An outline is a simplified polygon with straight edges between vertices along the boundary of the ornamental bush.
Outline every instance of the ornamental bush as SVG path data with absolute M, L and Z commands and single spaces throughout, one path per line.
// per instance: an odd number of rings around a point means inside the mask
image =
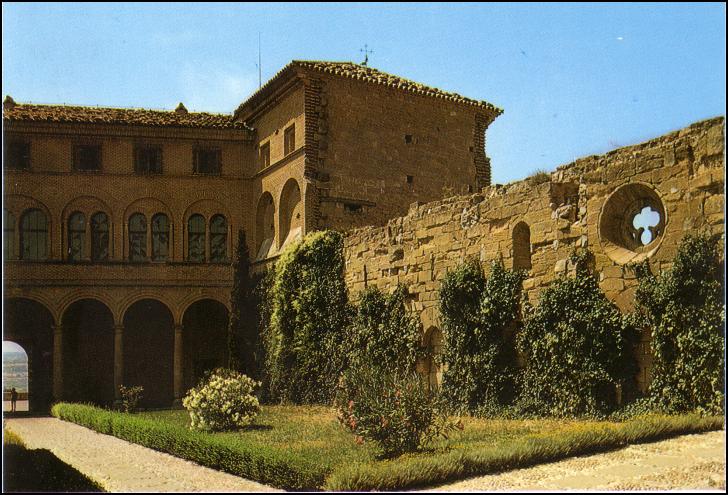
M 138 409 L 138 405 L 142 397 L 143 391 L 144 390 L 142 386 L 133 386 L 127 387 L 123 385 L 119 385 L 119 391 L 121 398 L 121 411 L 128 413 L 136 413 Z
M 639 283 L 635 298 L 636 304 L 635 316 L 637 321 L 652 332 L 651 344 L 653 353 L 652 381 L 649 388 L 650 399 L 655 407 L 672 413 L 696 410 L 703 413 L 722 414 L 724 405 L 725 328 L 725 313 L 722 270 L 717 239 L 702 233 L 697 235 L 687 235 L 682 241 L 671 269 L 658 276 L 652 274 L 647 260 L 634 267 Z
M 573 256 L 572 261 L 576 266 L 575 277 L 560 277 L 542 292 L 538 306 L 524 311 L 527 316 L 523 330 L 518 334 L 517 345 L 526 360 L 522 392 L 519 402 L 522 412 L 558 416 L 603 415 L 616 406 L 616 386 L 632 379 L 635 373 L 635 366 L 631 351 L 636 337 L 634 328 L 613 303 L 608 300 L 599 288 L 596 277 L 587 268 L 589 252 Z
M 437 436 L 447 437 L 447 432 L 457 427 L 462 428 L 461 422 L 456 425 L 449 421 L 435 393 L 430 391 L 423 378 L 414 371 L 404 372 L 362 367 L 348 369 L 341 379 L 335 399 L 338 418 L 342 425 L 351 430 L 357 443 L 362 443 L 367 440 L 375 441 L 381 449 L 384 457 L 390 457 L 417 450 Z
M 447 273 L 442 283 L 439 295 L 440 312 L 444 337 L 444 348 L 442 359 L 446 369 L 443 374 L 442 391 L 443 397 L 454 410 L 478 414 L 496 413 L 513 399 L 515 368 L 515 355 L 507 337 L 520 313 L 521 288 L 525 274 L 521 271 L 505 270 L 502 261 L 492 262 L 490 275 L 487 279 L 478 260 L 469 260 Z
M 346 341 L 347 366 L 360 367 L 366 366 L 403 372 L 415 371 L 417 359 L 424 354 L 420 344 L 420 322 L 417 315 L 407 310 L 405 303 L 406 287 L 400 284 L 389 296 L 374 286 L 362 291 L 359 303 Z
M 183 400 L 183 406 L 189 411 L 192 429 L 218 431 L 240 428 L 251 424 L 260 410 L 258 400 L 253 394 L 254 389 L 261 384 L 238 372 L 222 368 L 217 368 L 207 375 L 198 386 L 191 389 Z

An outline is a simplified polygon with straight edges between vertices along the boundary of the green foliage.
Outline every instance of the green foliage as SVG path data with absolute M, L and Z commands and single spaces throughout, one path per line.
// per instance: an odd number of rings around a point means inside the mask
M 396 456 L 408 452 L 414 452 L 438 435 L 447 436 L 447 431 L 453 429 L 454 425 L 447 420 L 447 416 L 421 376 L 413 370 L 403 372 L 365 366 L 360 368 L 349 368 L 343 378 L 335 399 L 339 421 L 353 432 L 357 443 L 362 443 L 366 440 L 371 440 L 377 443 L 386 457 Z
M 189 390 L 183 401 L 183 406 L 188 410 L 191 420 L 191 428 L 202 430 L 220 431 L 245 427 L 251 424 L 260 410 L 258 399 L 253 394 L 254 389 L 261 385 L 245 375 L 229 369 L 219 368 L 209 373 L 197 386 Z
M 453 409 L 478 414 L 486 414 L 495 412 L 512 399 L 515 371 L 514 367 L 515 357 L 507 338 L 519 314 L 522 282 L 525 272 L 506 270 L 501 261 L 491 263 L 491 274 L 487 279 L 477 260 L 469 260 L 446 274 L 440 289 L 440 311 L 445 343 L 442 360 L 446 367 L 443 377 L 442 390 L 443 397 Z
M 722 413 L 724 404 L 725 328 L 725 307 L 723 303 L 722 269 L 719 257 L 718 240 L 705 234 L 686 235 L 681 243 L 671 269 L 658 276 L 652 274 L 647 261 L 634 267 L 640 284 L 636 293 L 636 320 L 643 326 L 652 330 L 653 370 L 649 392 L 655 406 L 670 412 L 699 411 L 713 414 Z
M 574 456 L 604 452 L 630 444 L 655 441 L 687 433 L 696 433 L 722 429 L 723 417 L 673 416 L 652 415 L 621 423 L 589 422 L 577 422 L 573 428 L 546 427 L 539 425 L 536 431 L 507 438 L 500 442 L 489 443 L 475 442 L 467 448 L 461 447 L 430 456 L 405 456 L 392 460 L 374 463 L 352 463 L 334 472 L 326 480 L 325 491 L 395 491 L 435 485 L 450 481 L 500 472 L 558 460 Z
M 119 385 L 119 390 L 121 398 L 121 411 L 128 413 L 133 413 L 137 412 L 139 403 L 142 397 L 143 391 L 143 386 L 135 386 L 127 387 L 123 385 Z
M 211 433 L 189 430 L 189 417 L 184 410 L 157 411 L 132 415 L 112 412 L 84 405 L 61 403 L 52 408 L 53 415 L 117 437 L 245 478 L 291 490 L 397 490 L 438 484 L 461 478 L 528 466 L 536 463 L 621 447 L 627 444 L 658 440 L 682 434 L 718 430 L 723 427 L 724 417 L 702 417 L 698 415 L 640 417 L 624 423 L 566 420 L 498 420 L 463 417 L 465 429 L 454 438 L 433 440 L 425 452 L 404 455 L 391 460 L 377 460 L 373 441 L 357 446 L 337 421 L 331 408 L 318 406 L 264 406 L 255 427 L 235 432 Z
M 344 278 L 343 238 L 340 233 L 331 231 L 309 233 L 302 241 L 291 245 L 282 253 L 275 265 L 274 283 L 268 293 L 271 301 L 270 323 L 264 335 L 269 391 L 271 399 L 296 403 L 328 403 L 332 400 L 338 378 L 345 365 L 345 354 L 342 349 L 351 315 Z
M 362 293 L 350 330 L 350 335 L 346 338 L 348 365 L 354 367 L 372 367 L 389 371 L 410 372 L 415 370 L 417 360 L 423 353 L 420 343 L 420 324 L 418 316 L 408 311 L 405 304 L 406 286 L 398 285 L 394 292 L 388 296 L 376 287 L 365 289 Z
M 236 252 L 233 264 L 233 287 L 231 293 L 231 309 L 228 330 L 228 348 L 230 359 L 229 364 L 230 368 L 241 371 L 249 376 L 255 376 L 258 371 L 255 351 L 258 346 L 258 333 L 255 320 L 250 316 L 256 314 L 256 306 L 251 282 L 249 253 L 246 241 L 245 232 L 241 229 L 238 233 Z
M 542 292 L 538 306 L 524 312 L 527 316 L 523 330 L 518 335 L 517 344 L 527 361 L 523 379 L 523 390 L 519 404 L 522 412 L 562 416 L 595 415 L 607 413 L 616 404 L 616 386 L 632 378 L 635 370 L 631 352 L 636 333 L 614 304 L 609 301 L 599 289 L 596 277 L 587 269 L 590 254 L 586 253 L 572 257 L 577 269 L 574 277 L 560 277 Z
M 321 471 L 314 460 L 308 461 L 297 456 L 269 448 L 264 445 L 236 441 L 235 437 L 213 435 L 166 422 L 134 415 L 109 411 L 87 405 L 63 403 L 57 403 L 50 409 L 53 416 L 90 428 L 100 433 L 111 435 L 121 439 L 192 461 L 201 465 L 260 482 L 286 489 L 308 489 L 320 487 L 324 481 L 325 471 Z

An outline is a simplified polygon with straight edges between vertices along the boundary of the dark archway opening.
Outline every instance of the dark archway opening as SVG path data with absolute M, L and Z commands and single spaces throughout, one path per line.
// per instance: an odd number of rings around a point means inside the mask
M 124 318 L 123 356 L 124 370 L 123 386 L 140 386 L 144 387 L 140 407 L 153 408 L 171 407 L 173 398 L 174 323 L 171 311 L 161 302 L 150 299 L 144 299 L 133 304 L 126 312 Z
M 62 318 L 63 338 L 63 399 L 75 402 L 88 402 L 103 406 L 110 406 L 114 402 L 114 321 L 112 313 L 106 305 L 94 299 L 84 299 L 73 303 L 64 313 Z
M 184 377 L 184 394 L 190 388 L 196 385 L 205 372 L 221 366 L 227 366 L 228 353 L 227 344 L 228 310 L 222 303 L 209 299 L 194 302 L 185 312 L 183 319 L 183 337 L 184 359 L 183 363 Z
M 21 346 L 27 354 L 28 360 L 28 389 L 29 411 L 34 412 L 47 412 L 53 400 L 53 318 L 50 312 L 41 304 L 31 300 L 20 298 L 13 298 L 4 300 L 4 312 L 3 325 L 4 339 L 14 342 Z

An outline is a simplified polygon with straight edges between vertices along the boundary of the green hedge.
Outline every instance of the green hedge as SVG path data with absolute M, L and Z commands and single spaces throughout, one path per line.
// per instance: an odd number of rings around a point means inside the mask
M 178 426 L 133 415 L 109 411 L 81 404 L 58 403 L 52 407 L 51 412 L 54 417 L 81 425 L 102 433 L 195 462 L 201 465 L 277 487 L 288 489 L 309 489 L 322 486 L 327 472 L 313 461 L 258 446 L 247 446 L 239 440 L 234 442 L 227 438 L 189 430 Z
M 720 429 L 723 425 L 723 417 L 702 417 L 695 414 L 682 416 L 646 416 L 622 423 L 603 423 L 567 431 L 537 433 L 503 443 L 472 449 L 455 449 L 438 456 L 417 455 L 400 457 L 395 460 L 363 464 L 352 464 L 336 471 L 326 479 L 325 490 L 345 491 L 398 490 L 431 486 L 474 476 L 478 476 L 555 461 L 574 456 L 608 451 L 631 444 L 649 442 L 689 433 L 698 433 Z

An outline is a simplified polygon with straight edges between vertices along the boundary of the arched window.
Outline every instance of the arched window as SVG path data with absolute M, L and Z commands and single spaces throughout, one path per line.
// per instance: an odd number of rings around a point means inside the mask
M 157 261 L 164 261 L 168 259 L 169 249 L 169 224 L 167 214 L 159 213 L 152 217 L 152 260 Z
M 530 227 L 524 222 L 519 222 L 515 227 L 512 234 L 513 248 L 513 269 L 521 269 L 530 270 L 532 266 L 531 261 Z
M 68 261 L 75 262 L 82 261 L 84 254 L 84 245 L 86 229 L 84 213 L 76 212 L 69 217 L 68 226 Z
M 45 215 L 40 209 L 31 209 L 24 213 L 21 222 L 21 236 L 20 240 L 21 246 L 21 259 L 26 260 L 45 260 L 47 257 L 48 233 L 48 223 Z
M 15 258 L 15 216 L 7 210 L 3 210 L 4 218 L 4 231 L 3 235 L 4 243 L 4 256 L 6 260 Z
M 195 214 L 190 217 L 188 221 L 188 261 L 201 262 L 205 262 L 205 220 L 203 216 L 198 214 Z
M 102 212 L 98 212 L 91 217 L 91 234 L 92 238 L 91 253 L 91 257 L 93 261 L 106 261 L 109 257 L 109 224 L 107 215 Z
M 227 225 L 226 218 L 222 215 L 214 215 L 210 222 L 210 261 L 215 262 L 223 262 L 227 260 Z
M 146 251 L 146 231 L 147 233 L 146 219 L 144 215 L 140 213 L 135 213 L 129 219 L 129 257 L 130 261 L 145 261 L 147 256 Z

